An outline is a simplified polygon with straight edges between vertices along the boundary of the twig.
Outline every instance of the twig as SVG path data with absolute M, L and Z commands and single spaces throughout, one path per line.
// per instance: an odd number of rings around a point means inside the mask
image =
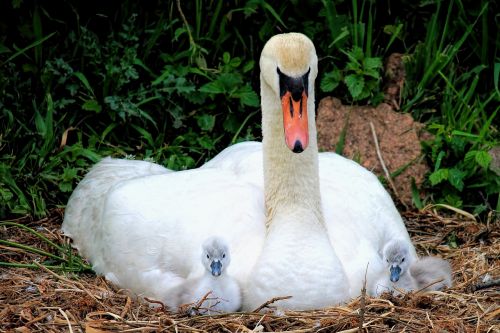
M 441 279 L 434 281 L 415 291 L 415 295 L 416 294 L 426 290 L 428 288 L 434 285 L 443 281 L 444 281 L 444 278 L 441 278 Z
M 131 303 L 131 298 L 132 297 L 128 296 L 127 297 L 126 303 L 123 309 L 120 314 L 120 317 L 125 318 L 125 316 L 130 309 Z
M 280 297 L 275 297 L 267 301 L 251 312 L 259 312 L 263 309 L 269 307 L 269 305 L 276 302 L 280 300 L 284 300 L 292 298 L 292 296 L 284 296 Z
M 145 300 L 150 303 L 157 304 L 161 305 L 160 306 L 158 309 L 158 311 L 163 311 L 165 310 L 165 306 L 163 302 L 147 298 L 148 297 L 144 297 L 144 301 Z
M 361 291 L 360 308 L 359 317 L 359 321 L 358 332 L 362 332 L 364 324 L 365 315 L 366 307 L 366 295 L 367 271 L 369 263 L 368 263 L 366 267 L 365 272 L 363 287 Z
M 472 286 L 472 291 L 475 291 L 492 287 L 496 286 L 500 286 L 500 279 L 493 279 L 485 282 L 477 283 L 476 285 Z
M 60 308 L 58 309 L 59 311 L 63 316 L 65 318 L 68 325 L 69 332 L 72 333 L 73 333 L 72 327 L 69 319 L 66 313 Z
M 386 166 L 381 153 L 378 140 L 373 123 L 370 120 L 370 126 L 373 138 L 375 145 L 377 155 L 381 164 L 382 168 L 389 183 L 396 196 L 406 209 L 408 209 L 407 205 L 400 199 L 400 196 L 393 182 L 389 172 Z
M 194 39 L 193 39 L 189 25 L 187 20 L 181 8 L 180 0 L 178 0 L 176 1 L 177 5 L 177 8 L 186 27 L 186 28 L 189 38 L 190 43 L 194 48 L 195 44 Z

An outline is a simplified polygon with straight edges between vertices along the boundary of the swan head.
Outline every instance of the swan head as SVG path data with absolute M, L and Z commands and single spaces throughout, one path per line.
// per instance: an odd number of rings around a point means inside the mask
M 286 146 L 295 153 L 300 153 L 306 149 L 309 143 L 308 112 L 313 114 L 315 110 L 308 110 L 308 103 L 309 93 L 314 94 L 314 82 L 317 75 L 317 57 L 314 45 L 310 39 L 301 33 L 287 33 L 273 36 L 264 46 L 260 59 L 261 81 L 269 87 L 277 100 L 281 102 L 281 108 Z
M 205 268 L 215 277 L 217 277 L 221 275 L 230 263 L 230 256 L 229 247 L 226 242 L 222 239 L 218 237 L 210 237 L 203 243 L 202 248 L 202 262 Z
M 410 265 L 410 261 L 411 257 L 408 245 L 404 240 L 392 240 L 384 247 L 383 252 L 383 258 L 387 265 L 389 269 L 390 273 L 390 280 L 393 282 L 397 282 L 403 274 L 408 271 Z

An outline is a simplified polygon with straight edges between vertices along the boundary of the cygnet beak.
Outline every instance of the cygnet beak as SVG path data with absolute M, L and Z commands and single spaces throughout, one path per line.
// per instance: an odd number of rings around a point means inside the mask
M 213 276 L 220 276 L 222 271 L 222 264 L 219 260 L 215 260 L 211 263 L 210 268 L 211 266 L 211 272 Z
M 391 266 L 390 271 L 390 279 L 392 282 L 396 282 L 398 281 L 400 277 L 401 269 L 399 266 Z

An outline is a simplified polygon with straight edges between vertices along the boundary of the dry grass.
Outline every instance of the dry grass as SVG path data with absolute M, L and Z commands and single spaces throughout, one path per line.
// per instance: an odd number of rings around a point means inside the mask
M 431 211 L 423 213 L 405 213 L 408 228 L 419 253 L 439 255 L 452 262 L 454 287 L 445 291 L 426 293 L 418 292 L 397 296 L 386 294 L 380 299 L 366 297 L 353 300 L 343 306 L 311 311 L 273 311 L 272 304 L 262 313 L 236 313 L 213 316 L 190 316 L 152 309 L 129 298 L 126 293 L 115 289 L 102 278 L 89 274 L 76 275 L 52 272 L 45 269 L 0 268 L 0 331 L 41 332 L 165 331 L 174 332 L 203 332 L 207 331 L 240 332 L 288 331 L 293 332 L 357 332 L 361 326 L 361 331 L 372 332 L 500 332 L 500 293 L 497 285 L 488 287 L 482 283 L 486 275 L 498 280 L 500 271 L 500 229 L 498 223 L 481 224 L 459 216 L 445 217 Z M 62 211 L 55 211 L 50 218 L 35 221 L 26 218 L 16 221 L 34 228 L 59 245 L 65 241 L 59 232 Z M 15 241 L 48 250 L 47 246 L 31 234 L 13 227 L 1 227 L 0 232 L 1 239 Z M 46 260 L 41 256 L 0 244 L 0 261 L 30 263 Z M 446 245 L 456 243 L 456 248 Z

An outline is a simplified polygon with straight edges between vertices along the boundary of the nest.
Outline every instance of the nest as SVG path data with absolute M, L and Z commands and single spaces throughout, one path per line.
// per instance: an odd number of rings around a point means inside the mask
M 393 331 L 420 332 L 500 332 L 500 314 L 498 282 L 500 270 L 500 229 L 498 223 L 480 223 L 460 215 L 452 216 L 443 216 L 434 211 L 428 210 L 420 213 L 405 213 L 406 224 L 419 254 L 424 255 L 439 255 L 452 263 L 454 287 L 444 291 L 434 292 L 417 291 L 397 296 L 385 293 L 379 298 L 372 298 L 364 294 L 345 305 L 310 311 L 281 311 L 273 308 L 272 300 L 263 306 L 260 312 L 234 313 L 206 316 L 191 315 L 187 313 L 175 314 L 159 308 L 154 308 L 130 298 L 124 290 L 118 290 L 104 279 L 89 273 L 65 273 L 39 264 L 47 259 L 44 255 L 29 252 L 19 248 L 0 244 L 0 262 L 34 264 L 36 269 L 9 267 L 0 267 L 0 331 L 39 332 L 108 332 L 112 331 L 141 332 L 151 331 L 172 332 L 254 332 L 277 331 L 300 332 L 383 332 Z M 29 218 L 18 219 L 14 222 L 33 228 L 53 242 L 59 244 L 67 244 L 68 240 L 59 233 L 63 212 L 57 209 L 47 218 L 36 221 Z M 49 252 L 49 246 L 31 233 L 19 227 L 2 225 L 0 229 L 0 239 L 24 244 Z

